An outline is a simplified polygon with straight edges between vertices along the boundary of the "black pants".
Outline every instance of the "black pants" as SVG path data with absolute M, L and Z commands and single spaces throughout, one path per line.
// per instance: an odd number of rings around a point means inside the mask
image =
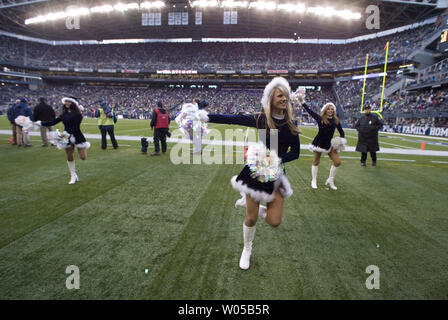
M 106 149 L 107 147 L 107 143 L 106 139 L 107 137 L 107 133 L 109 134 L 112 144 L 115 149 L 118 148 L 118 144 L 115 138 L 114 133 L 114 126 L 112 125 L 102 125 L 104 126 L 99 126 L 101 133 L 102 138 L 101 143 L 101 147 L 102 149 Z
M 167 150 L 166 138 L 169 128 L 157 128 L 155 129 L 154 130 L 154 145 L 155 151 L 156 153 L 160 152 L 160 149 L 159 142 L 161 142 L 162 150 L 162 152 L 166 152 Z
M 364 163 L 366 162 L 367 158 L 367 152 L 362 152 L 361 155 L 361 162 Z M 370 152 L 371 157 L 373 162 L 376 162 L 377 159 L 376 152 Z

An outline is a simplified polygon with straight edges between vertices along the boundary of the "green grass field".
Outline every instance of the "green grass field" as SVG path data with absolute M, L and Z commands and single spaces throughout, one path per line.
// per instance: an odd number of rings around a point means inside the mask
M 8 144 L 9 135 L 2 134 L 0 139 L 0 299 L 448 299 L 448 201 L 446 195 L 448 188 L 448 158 L 411 155 L 379 154 L 378 167 L 361 168 L 359 164 L 359 153 L 344 152 L 342 165 L 335 179 L 338 190 L 334 192 L 323 186 L 330 169 L 329 157 L 324 157 L 319 168 L 319 189 L 313 191 L 310 186 L 311 153 L 303 149 L 299 160 L 287 164 L 285 168 L 295 194 L 285 201 L 283 223 L 277 228 L 271 228 L 262 220 L 258 221 L 250 270 L 242 271 L 238 266 L 243 243 L 242 234 L 244 209 L 234 210 L 234 202 L 240 195 L 230 187 L 230 178 L 241 170 L 242 165 L 173 165 L 168 156 L 154 157 L 141 155 L 139 141 L 122 141 L 119 149 L 100 150 L 99 141 L 92 139 L 86 162 L 75 158 L 80 183 L 68 185 L 69 175 L 64 152 L 53 148 L 40 148 L 40 137 L 32 137 L 33 148 L 18 148 Z M 115 135 L 150 136 L 149 121 L 118 120 Z M 423 138 L 380 135 L 380 145 L 385 148 L 420 148 L 419 142 L 408 141 Z M 80 290 L 68 290 L 65 285 L 68 275 L 65 271 L 70 264 L 80 268 Z M 365 285 L 368 265 L 377 265 L 380 271 L 380 289 L 368 290 Z M 93 119 L 85 119 L 82 126 L 85 133 L 100 133 Z M 310 143 L 316 132 L 316 128 L 303 128 L 302 144 Z M 427 144 L 427 150 L 448 151 L 448 146 Z M 349 145 L 355 146 L 356 132 L 347 132 Z M 0 118 L 0 130 L 10 129 L 5 117 Z M 222 132 L 230 126 L 211 125 Z

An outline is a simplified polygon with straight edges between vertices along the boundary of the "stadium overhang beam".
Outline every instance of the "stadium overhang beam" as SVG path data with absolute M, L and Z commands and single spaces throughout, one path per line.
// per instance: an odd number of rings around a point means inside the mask
M 215 79 L 217 78 L 209 79 L 158 79 L 148 78 L 144 79 L 138 78 L 125 78 L 109 77 L 75 76 L 42 75 L 41 74 L 42 79 L 47 82 L 68 83 L 92 82 L 103 83 L 152 84 L 182 84 L 187 85 L 196 84 L 194 85 L 202 84 L 206 85 L 211 84 L 221 85 L 225 84 L 244 85 L 265 85 L 268 80 L 266 79 Z M 312 83 L 316 85 L 328 85 L 333 83 L 334 79 L 289 79 L 290 85 L 304 85 Z
M 2 9 L 20 6 L 27 5 L 35 3 L 46 2 L 50 0 L 0 0 L 0 9 Z
M 402 0 L 379 0 L 382 2 L 407 4 L 408 5 L 416 5 L 429 6 L 436 7 L 438 1 L 433 2 L 429 2 L 414 0 L 406 0 L 408 1 Z

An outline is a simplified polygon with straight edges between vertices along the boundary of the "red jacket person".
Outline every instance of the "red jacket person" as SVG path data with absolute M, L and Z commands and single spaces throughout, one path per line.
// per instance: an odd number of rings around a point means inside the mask
M 166 140 L 166 136 L 169 135 L 169 126 L 170 120 L 168 112 L 164 109 L 162 103 L 159 101 L 157 104 L 158 107 L 153 111 L 152 118 L 150 125 L 152 130 L 154 130 L 154 140 L 155 152 L 150 155 L 155 156 L 160 155 L 160 150 L 159 141 L 162 146 L 162 153 L 166 153 L 167 147 Z

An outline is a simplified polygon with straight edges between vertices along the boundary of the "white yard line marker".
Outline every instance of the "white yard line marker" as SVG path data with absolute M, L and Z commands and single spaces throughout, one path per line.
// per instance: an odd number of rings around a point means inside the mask
M 302 136 L 310 140 L 313 140 L 313 138 L 306 136 L 302 134 L 299 135 L 301 138 Z
M 404 134 L 402 133 L 384 132 L 380 131 L 379 133 L 386 135 L 404 136 L 408 137 L 419 138 L 430 139 L 439 140 L 448 141 L 448 138 L 443 137 L 439 137 L 423 135 Z M 348 128 L 344 130 L 353 131 L 355 131 L 355 129 L 348 129 Z
M 433 163 L 444 164 L 448 164 L 448 161 L 429 161 Z
M 398 159 L 382 158 L 378 158 L 378 160 L 385 161 L 389 161 L 406 162 L 416 162 L 416 160 Z M 360 160 L 360 157 L 341 156 L 340 156 L 340 158 L 345 159 L 355 159 Z M 311 157 L 314 155 L 308 154 L 301 154 L 300 157 L 304 157 L 303 156 L 307 157 Z
M 385 141 L 380 141 L 379 144 L 384 144 L 394 146 L 399 148 L 403 148 L 408 149 L 418 150 L 419 149 L 411 147 L 399 145 L 391 143 L 383 142 Z

